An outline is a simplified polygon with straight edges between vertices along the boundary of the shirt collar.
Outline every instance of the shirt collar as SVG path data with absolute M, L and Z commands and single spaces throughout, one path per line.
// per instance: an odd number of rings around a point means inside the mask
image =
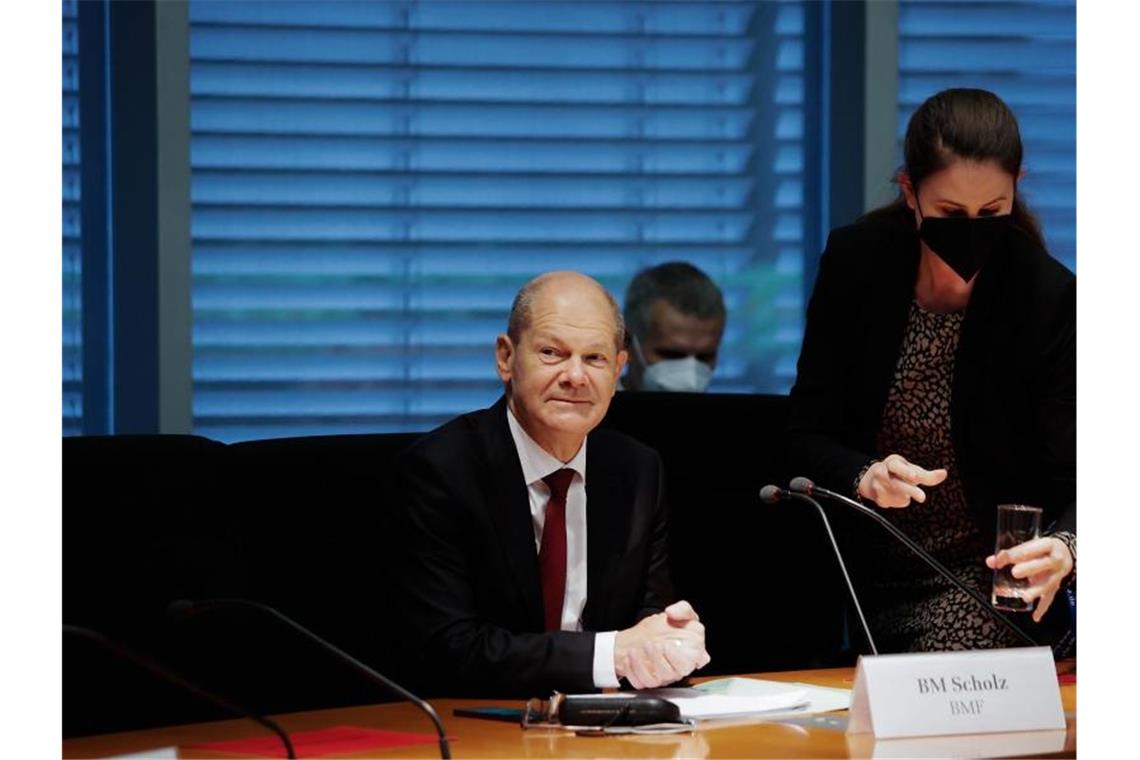
M 525 481 L 528 486 L 563 468 L 572 469 L 580 475 L 584 484 L 586 473 L 586 439 L 570 462 L 564 463 L 542 448 L 523 428 L 507 404 L 507 415 L 509 428 L 518 454 Z

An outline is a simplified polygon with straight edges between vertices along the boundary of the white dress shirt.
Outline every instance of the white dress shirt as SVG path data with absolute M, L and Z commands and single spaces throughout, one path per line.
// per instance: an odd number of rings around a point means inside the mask
M 586 440 L 572 459 L 564 463 L 546 451 L 530 437 L 518 422 L 508 406 L 507 413 L 509 427 L 519 458 L 527 488 L 534 533 L 536 555 L 539 550 L 545 519 L 545 512 L 551 493 L 543 478 L 563 468 L 571 469 L 575 473 L 570 483 L 566 498 L 567 565 L 566 582 L 561 619 L 561 631 L 582 631 L 581 616 L 587 600 L 587 540 L 585 479 L 586 475 Z M 596 688 L 619 686 L 614 665 L 614 650 L 616 631 L 596 633 L 593 667 L 593 680 Z

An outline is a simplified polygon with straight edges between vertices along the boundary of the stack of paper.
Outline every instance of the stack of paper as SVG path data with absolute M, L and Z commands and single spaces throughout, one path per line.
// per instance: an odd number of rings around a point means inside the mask
M 799 682 L 785 682 L 739 677 L 730 677 L 705 682 L 697 686 L 694 690 L 709 695 L 720 695 L 732 697 L 764 698 L 790 694 L 804 694 L 806 698 L 789 708 L 778 708 L 762 716 L 767 719 L 794 717 L 850 708 L 852 693 L 850 689 L 827 687 Z
M 851 690 L 825 687 L 799 682 L 782 682 L 736 677 L 706 681 L 695 688 L 663 688 L 638 691 L 637 695 L 657 697 L 671 701 L 679 706 L 683 721 L 755 718 L 761 720 L 784 719 L 850 708 Z M 598 695 L 617 699 L 634 697 L 634 692 L 622 692 L 617 694 Z
M 638 693 L 663 698 L 678 704 L 683 718 L 687 720 L 704 720 L 754 717 L 768 720 L 806 715 L 850 708 L 851 690 L 832 688 L 797 682 L 782 682 L 748 678 L 733 677 L 705 682 L 694 688 L 666 688 L 642 691 Z
M 791 709 L 807 704 L 809 695 L 805 689 L 786 689 L 756 696 L 738 695 L 710 694 L 694 688 L 663 688 L 638 692 L 645 695 L 660 697 L 677 704 L 685 720 L 700 720 L 749 717 Z

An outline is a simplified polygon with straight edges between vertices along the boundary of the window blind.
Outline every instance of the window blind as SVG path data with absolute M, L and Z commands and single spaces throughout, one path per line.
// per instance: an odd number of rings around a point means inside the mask
M 501 392 L 491 352 L 517 288 L 542 270 L 575 269 L 596 277 L 620 299 L 631 276 L 644 266 L 682 258 L 704 269 L 724 289 L 730 315 L 713 391 L 784 391 L 792 381 L 801 332 L 804 213 L 804 10 L 801 3 L 635 2 L 190 2 L 194 431 L 224 440 L 304 434 L 420 430 L 492 402 Z
M 62 435 L 76 435 L 82 433 L 83 413 L 83 364 L 82 321 L 80 192 L 79 77 L 78 46 L 78 0 L 65 0 L 62 4 L 62 352 Z
M 978 87 L 993 91 L 1011 107 L 1018 119 L 1024 144 L 1026 177 L 1017 186 L 1041 220 L 1051 254 L 1075 272 L 1076 263 L 1076 171 L 1075 148 L 1076 110 L 1075 3 L 1064 0 L 1021 0 L 1001 2 L 925 2 L 902 0 L 899 10 L 899 93 L 898 134 L 901 140 L 910 114 L 929 96 L 946 87 Z

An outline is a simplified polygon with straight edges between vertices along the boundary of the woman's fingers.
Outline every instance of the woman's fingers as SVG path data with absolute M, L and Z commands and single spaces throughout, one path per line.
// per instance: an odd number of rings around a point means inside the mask
M 1051 553 L 1055 544 L 1064 544 L 1057 539 L 1050 537 L 1029 540 L 1008 548 L 999 553 L 999 560 L 1003 553 L 1007 561 L 1015 564 Z
M 1015 564 L 1010 571 L 1012 576 L 1019 579 L 1028 578 L 1031 576 L 1039 576 L 1043 574 L 1051 574 L 1061 569 L 1061 561 L 1051 555 L 1046 556 L 1037 558 Z
M 912 500 L 921 503 L 925 502 L 926 498 L 925 492 L 916 486 L 901 480 L 895 479 L 891 479 L 888 484 L 892 489 L 904 499 L 904 506 Z
M 877 474 L 873 484 L 878 494 L 876 501 L 880 506 L 889 507 L 904 507 L 909 505 L 912 500 L 921 503 L 925 501 L 926 495 L 921 489 L 901 479 L 892 477 L 890 473 Z
M 1059 586 L 1059 583 L 1048 583 L 1046 584 L 1032 586 L 1022 592 L 1021 597 L 1024 601 L 1029 602 L 1035 599 L 1039 600 L 1032 615 L 1034 622 L 1039 622 L 1051 605 Z
M 871 497 L 880 507 L 889 508 L 907 507 L 910 503 L 912 494 L 903 489 L 903 485 L 913 489 L 913 486 L 909 486 L 901 481 L 892 480 L 887 476 L 878 476 L 871 482 Z
M 1033 614 L 1033 619 L 1035 623 L 1039 623 L 1043 618 L 1052 603 L 1056 593 L 1056 588 L 1042 595 L 1040 600 Z
M 897 454 L 891 454 L 883 460 L 873 464 L 867 471 L 859 485 L 858 492 L 864 497 L 872 500 L 881 507 L 888 508 L 907 507 L 912 501 L 924 503 L 927 495 L 918 485 L 936 485 L 946 479 L 947 471 L 942 469 L 928 471 Z
M 927 470 L 897 454 L 893 454 L 883 460 L 892 476 L 905 481 L 912 485 L 926 485 L 930 486 L 940 484 L 947 476 L 947 470 L 943 468 L 932 470 Z
M 917 482 L 927 486 L 932 486 L 937 485 L 944 481 L 948 475 L 948 470 L 944 468 L 940 468 L 932 470 L 926 470 L 918 467 L 919 473 L 917 477 Z
M 1000 568 L 1013 563 L 1012 575 L 1017 578 L 1023 578 L 1044 573 L 1056 575 L 1058 582 L 1068 574 L 1072 567 L 1072 556 L 1064 542 L 1054 537 L 1045 537 L 1028 541 L 997 553 L 996 558 L 996 567 Z
M 914 467 L 903 456 L 896 454 L 892 454 L 882 461 L 891 476 L 909 483 L 914 481 L 917 473 Z
M 1030 585 L 1019 594 L 1027 602 L 1038 600 L 1032 617 L 1035 622 L 1040 622 L 1051 605 L 1061 584 L 1072 568 L 1072 556 L 1066 544 L 1055 537 L 1045 537 L 1024 542 L 1008 549 L 1004 549 L 985 559 L 987 565 L 995 570 L 1013 564 L 1010 572 L 1013 577 L 1028 580 Z

